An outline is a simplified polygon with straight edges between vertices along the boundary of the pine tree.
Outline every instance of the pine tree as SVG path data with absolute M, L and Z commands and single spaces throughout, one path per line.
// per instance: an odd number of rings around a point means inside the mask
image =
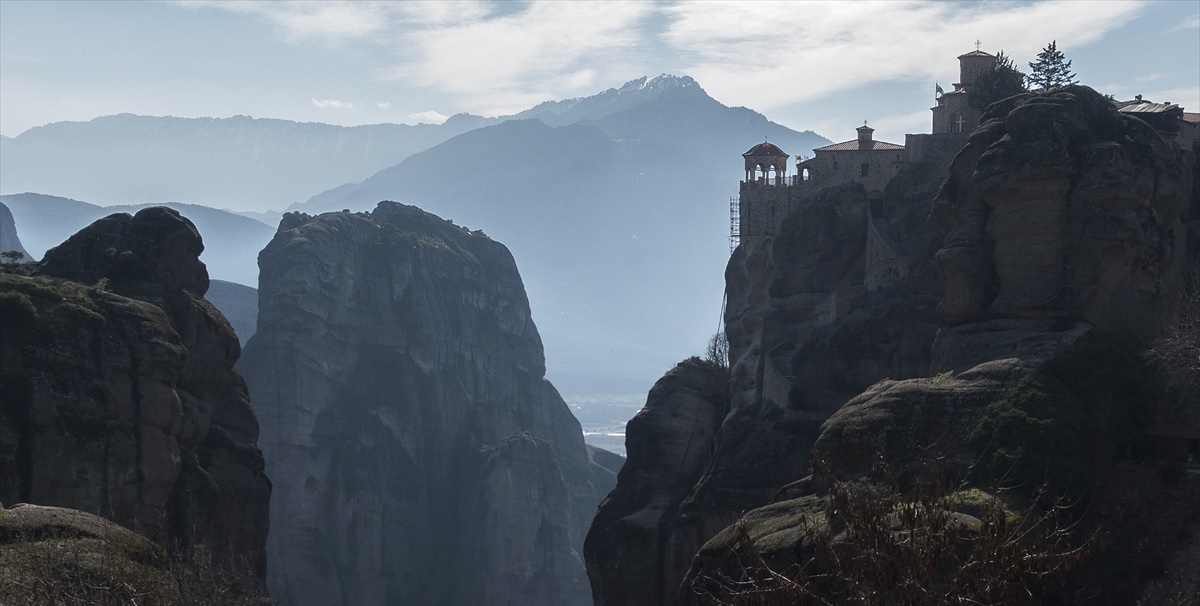
M 983 73 L 972 83 L 967 88 L 969 105 L 978 111 L 983 111 L 992 103 L 1027 91 L 1025 74 L 1016 69 L 1010 57 L 999 51 L 992 69 Z
M 1072 62 L 1065 60 L 1064 54 L 1056 49 L 1056 41 L 1053 41 L 1039 53 L 1036 61 L 1029 63 L 1031 70 L 1028 80 L 1030 86 L 1043 89 L 1076 84 L 1075 75 L 1070 69 Z

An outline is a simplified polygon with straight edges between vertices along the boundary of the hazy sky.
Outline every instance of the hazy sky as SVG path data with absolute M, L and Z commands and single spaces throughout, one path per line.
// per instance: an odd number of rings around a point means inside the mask
M 973 49 L 977 39 L 989 53 L 1002 49 L 1023 67 L 1052 38 L 1068 56 L 1081 82 L 1122 99 L 1138 94 L 1200 110 L 1200 2 L 789 2 L 558 2 L 536 3 L 448 2 L 24 2 L 1 0 L 0 5 L 0 132 L 12 137 L 35 125 L 119 113 L 221 117 L 239 114 L 351 125 L 381 122 L 437 122 L 458 111 L 494 115 L 516 112 L 544 100 L 589 95 L 644 75 L 691 75 L 721 103 L 748 106 L 793 129 L 811 129 L 835 140 L 850 139 L 864 118 L 877 128 L 876 138 L 903 143 L 904 132 L 928 132 L 935 80 L 948 89 L 957 76 L 956 56 Z

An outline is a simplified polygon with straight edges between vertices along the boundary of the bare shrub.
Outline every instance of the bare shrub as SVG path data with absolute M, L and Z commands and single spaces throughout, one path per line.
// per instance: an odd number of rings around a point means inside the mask
M 706 348 L 705 355 L 705 360 L 726 369 L 729 367 L 729 346 L 725 331 L 721 331 L 714 334 L 710 339 Z
M 908 490 L 902 490 L 884 474 L 873 483 L 830 481 L 825 509 L 821 514 L 803 516 L 804 554 L 797 563 L 778 571 L 766 562 L 746 525 L 738 523 L 732 548 L 743 567 L 738 578 L 717 574 L 698 578 L 691 587 L 703 603 L 725 606 L 749 606 L 827 604 L 891 605 L 955 604 L 1036 604 L 1038 593 L 1083 561 L 1091 550 L 1091 539 L 1075 543 L 1065 504 L 1043 509 L 1031 504 L 1018 514 L 1007 508 L 1001 498 L 978 490 L 950 491 L 936 464 L 923 470 Z

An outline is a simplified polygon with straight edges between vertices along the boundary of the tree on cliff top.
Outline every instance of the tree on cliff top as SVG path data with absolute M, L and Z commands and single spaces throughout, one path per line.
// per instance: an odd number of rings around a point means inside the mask
M 996 60 L 992 69 L 981 74 L 968 88 L 968 102 L 971 107 L 981 112 L 995 102 L 1027 91 L 1025 74 L 1016 69 L 1012 59 L 1001 51 L 996 56 Z
M 1030 86 L 1043 89 L 1076 84 L 1075 75 L 1070 69 L 1072 62 L 1065 59 L 1064 54 L 1056 48 L 1056 41 L 1053 41 L 1039 53 L 1036 61 L 1029 63 L 1031 70 L 1028 80 Z

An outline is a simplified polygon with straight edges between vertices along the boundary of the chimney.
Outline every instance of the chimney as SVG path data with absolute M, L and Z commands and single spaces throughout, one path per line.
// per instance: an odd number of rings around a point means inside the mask
M 864 120 L 864 125 L 856 129 L 858 134 L 858 140 L 860 147 L 868 146 L 872 144 L 873 140 L 873 135 L 874 129 L 867 126 Z

